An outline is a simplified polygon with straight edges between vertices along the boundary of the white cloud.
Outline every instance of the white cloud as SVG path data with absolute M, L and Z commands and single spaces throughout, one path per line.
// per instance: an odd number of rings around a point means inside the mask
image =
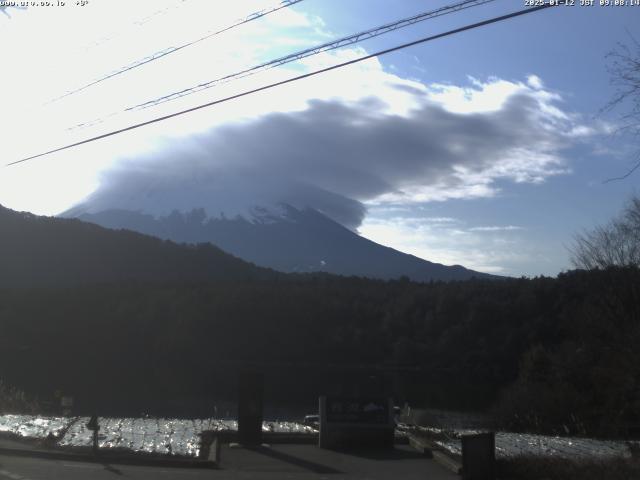
M 468 230 L 471 231 L 488 232 L 507 231 L 514 231 L 523 230 L 523 228 L 519 226 L 509 225 L 504 226 L 483 226 L 473 227 Z
M 531 259 L 532 253 L 528 248 L 523 248 L 521 240 L 512 236 L 521 229 L 512 226 L 500 227 L 477 227 L 465 228 L 460 221 L 455 222 L 435 223 L 428 218 L 385 218 L 368 216 L 359 230 L 362 235 L 374 241 L 413 255 L 446 265 L 461 264 L 468 268 L 489 273 L 508 275 L 517 275 L 523 263 Z
M 534 89 L 539 90 L 544 88 L 544 84 L 541 78 L 536 75 L 529 75 L 527 78 L 527 83 L 530 87 Z
M 562 152 L 578 138 L 594 133 L 575 115 L 562 109 L 561 96 L 545 88 L 541 79 L 531 75 L 523 82 L 495 78 L 470 80 L 468 85 L 424 84 L 384 70 L 378 59 L 371 60 L 246 97 L 40 160 L 33 167 L 0 172 L 0 204 L 51 214 L 76 201 L 105 179 L 114 159 L 142 157 L 151 175 L 193 168 L 198 178 L 224 182 L 225 166 L 236 176 L 238 166 L 255 173 L 280 172 L 283 178 L 372 206 L 491 197 L 499 194 L 498 180 L 534 184 L 570 171 Z M 40 110 L 38 102 L 159 49 L 159 45 L 171 45 L 211 29 L 212 2 L 197 2 L 197 16 L 186 1 L 182 7 L 146 23 L 144 39 L 130 20 L 145 14 L 138 3 L 135 11 L 124 6 L 91 10 L 75 9 L 50 18 L 33 9 L 9 33 L 18 42 L 26 42 L 27 48 L 4 57 L 9 85 L 24 87 L 3 90 L 0 98 L 5 114 L 13 119 L 0 146 L 3 160 L 10 160 L 235 93 L 365 55 L 363 47 L 348 48 L 316 56 L 149 109 L 110 117 L 91 128 L 67 131 L 66 127 L 257 63 L 282 53 L 282 44 L 308 38 L 292 34 L 289 28 L 322 28 L 322 21 L 287 9 L 162 60 Z M 215 12 L 220 25 L 273 2 L 255 2 Z M 80 40 L 63 27 L 71 20 L 82 24 L 84 37 Z M 86 52 L 82 48 L 64 49 L 76 43 L 82 45 L 111 36 Z M 172 3 L 157 5 L 145 2 L 147 14 Z M 35 31 L 40 39 L 51 36 L 51 46 L 33 41 Z M 46 72 L 49 83 L 40 81 Z M 132 18 L 122 19 L 125 10 Z
M 440 104 L 447 110 L 454 113 L 466 114 L 497 111 L 501 109 L 508 98 L 522 91 L 527 91 L 527 87 L 522 84 L 499 79 L 494 77 L 484 82 L 470 76 L 470 86 L 459 86 L 448 84 L 431 84 L 427 93 L 429 99 Z

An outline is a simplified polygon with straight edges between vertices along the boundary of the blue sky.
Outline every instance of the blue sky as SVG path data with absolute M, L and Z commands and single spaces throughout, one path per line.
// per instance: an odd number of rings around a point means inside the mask
M 375 241 L 430 260 L 510 275 L 554 275 L 570 266 L 566 248 L 575 232 L 611 218 L 635 191 L 639 176 L 603 185 L 603 180 L 627 171 L 639 146 L 628 138 L 611 134 L 618 122 L 616 113 L 597 115 L 613 94 L 604 57 L 619 42 L 629 42 L 630 34 L 640 38 L 640 7 L 574 7 L 554 8 L 396 52 L 375 61 L 217 108 L 52 156 L 0 172 L 0 203 L 8 207 L 53 215 L 95 193 L 111 208 L 124 197 L 123 183 L 136 190 L 143 183 L 183 182 L 243 174 L 258 178 L 280 176 L 277 190 L 296 190 L 295 202 L 309 202 Z M 123 3 L 93 0 L 86 6 L 8 12 L 11 18 L 0 15 L 0 39 L 22 47 L 4 55 L 3 124 L 11 124 L 0 147 L 3 159 L 10 161 L 44 149 L 203 102 L 271 81 L 522 8 L 520 0 L 502 0 L 416 25 L 350 47 L 136 113 L 108 116 L 130 105 L 315 44 L 451 3 L 442 1 L 308 0 L 279 12 L 45 107 L 43 101 L 157 50 L 195 37 L 211 29 L 213 19 L 222 25 L 274 2 L 235 2 L 224 11 L 209 2 L 136 2 L 135 10 Z M 344 204 L 313 203 L 321 197 L 301 194 L 300 185 L 338 195 Z M 107 115 L 106 122 L 70 131 L 66 127 Z M 223 144 L 228 138 L 239 139 L 232 150 Z M 367 211 L 362 217 L 353 207 L 354 200 Z M 383 141 L 392 132 L 404 142 Z M 261 199 L 276 200 L 273 195 L 261 194 Z M 160 182 L 158 171 L 167 172 Z
M 629 33 L 640 36 L 640 8 L 565 7 L 543 12 L 422 45 L 381 58 L 384 66 L 427 83 L 433 82 L 466 85 L 469 76 L 480 79 L 491 77 L 517 81 L 533 73 L 541 78 L 546 86 L 562 96 L 564 109 L 583 115 L 585 120 L 601 118 L 616 122 L 616 114 L 597 116 L 600 109 L 610 100 L 612 93 L 605 57 L 617 42 L 629 43 Z M 606 220 L 616 213 L 627 198 L 636 191 L 638 177 L 603 185 L 602 181 L 627 170 L 633 159 L 633 141 L 626 149 L 619 145 L 627 139 L 604 136 L 593 141 L 613 149 L 618 148 L 629 155 L 594 155 L 589 145 L 572 149 L 565 155 L 572 173 L 550 177 L 538 185 L 503 182 L 500 194 L 492 198 L 440 202 L 425 206 L 433 217 L 455 218 L 467 226 L 476 224 L 521 226 L 522 230 L 494 233 L 522 248 L 528 258 L 515 261 L 509 268 L 511 274 L 555 274 L 568 267 L 566 245 L 570 243 L 572 233 Z M 389 11 L 388 2 L 349 1 L 339 7 L 337 2 L 315 2 L 309 6 L 330 25 L 339 25 L 340 33 L 366 26 L 357 12 L 372 11 L 372 23 L 385 21 L 384 13 Z M 474 10 L 439 21 L 437 31 L 457 26 L 463 16 L 471 23 L 480 16 Z M 480 8 L 487 16 L 498 15 L 520 2 L 497 2 Z M 422 2 L 406 1 L 395 4 L 397 17 L 420 11 Z M 396 34 L 399 42 L 429 30 L 430 25 L 423 24 Z M 383 48 L 390 39 L 380 38 L 370 42 L 374 49 Z

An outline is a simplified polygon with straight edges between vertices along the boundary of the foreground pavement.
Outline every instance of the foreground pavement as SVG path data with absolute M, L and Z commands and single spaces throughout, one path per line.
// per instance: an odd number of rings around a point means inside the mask
M 262 479 L 266 480 L 287 479 L 352 479 L 391 480 L 400 478 L 410 480 L 416 479 L 447 480 L 460 478 L 432 460 L 422 456 L 407 446 L 399 446 L 387 453 L 357 452 L 345 453 L 323 450 L 311 445 L 284 444 L 252 449 L 221 447 L 221 462 L 218 468 L 210 469 L 177 468 L 157 466 L 141 466 L 62 460 L 25 456 L 0 455 L 0 480 L 37 480 L 60 479 L 70 480 L 130 478 L 135 479 L 198 479 L 202 478 L 226 480 L 231 479 Z

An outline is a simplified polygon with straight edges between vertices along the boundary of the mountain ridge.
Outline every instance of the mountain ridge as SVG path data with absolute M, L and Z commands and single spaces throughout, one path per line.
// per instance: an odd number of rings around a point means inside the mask
M 471 270 L 459 265 L 448 266 L 422 259 L 376 243 L 361 236 L 313 208 L 297 208 L 281 202 L 276 209 L 256 206 L 250 215 L 237 215 L 228 218 L 222 213 L 218 217 L 209 216 L 204 208 L 195 208 L 186 212 L 174 210 L 168 215 L 160 215 L 124 209 L 111 209 L 95 212 L 81 205 L 64 212 L 61 217 L 73 217 L 111 229 L 129 229 L 160 238 L 190 244 L 208 242 L 235 256 L 260 266 L 287 273 L 327 272 L 331 274 L 360 276 L 384 280 L 405 277 L 415 281 L 462 280 L 473 278 L 501 278 L 496 276 Z
M 19 212 L 0 206 L 0 265 L 0 287 L 39 287 L 62 286 L 133 281 L 138 282 L 206 281 L 233 280 L 239 281 L 277 277 L 282 274 L 250 264 L 229 254 L 210 244 L 182 245 L 132 231 L 116 231 L 76 219 L 39 216 L 25 212 Z

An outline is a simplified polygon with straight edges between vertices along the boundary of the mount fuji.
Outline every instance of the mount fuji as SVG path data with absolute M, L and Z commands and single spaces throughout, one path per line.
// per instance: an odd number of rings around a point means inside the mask
M 247 207 L 228 213 L 222 211 L 212 216 L 212 206 L 188 208 L 183 201 L 173 209 L 153 201 L 154 194 L 140 195 L 135 209 L 131 207 L 130 202 L 120 201 L 103 202 L 94 198 L 65 212 L 61 216 L 75 218 L 111 229 L 126 229 L 181 243 L 210 243 L 235 256 L 258 265 L 289 273 L 325 272 L 334 274 L 382 279 L 406 277 L 414 281 L 463 280 L 474 278 L 498 278 L 491 275 L 470 270 L 459 265 L 447 266 L 422 259 L 376 243 L 357 234 L 318 209 L 286 203 Z

